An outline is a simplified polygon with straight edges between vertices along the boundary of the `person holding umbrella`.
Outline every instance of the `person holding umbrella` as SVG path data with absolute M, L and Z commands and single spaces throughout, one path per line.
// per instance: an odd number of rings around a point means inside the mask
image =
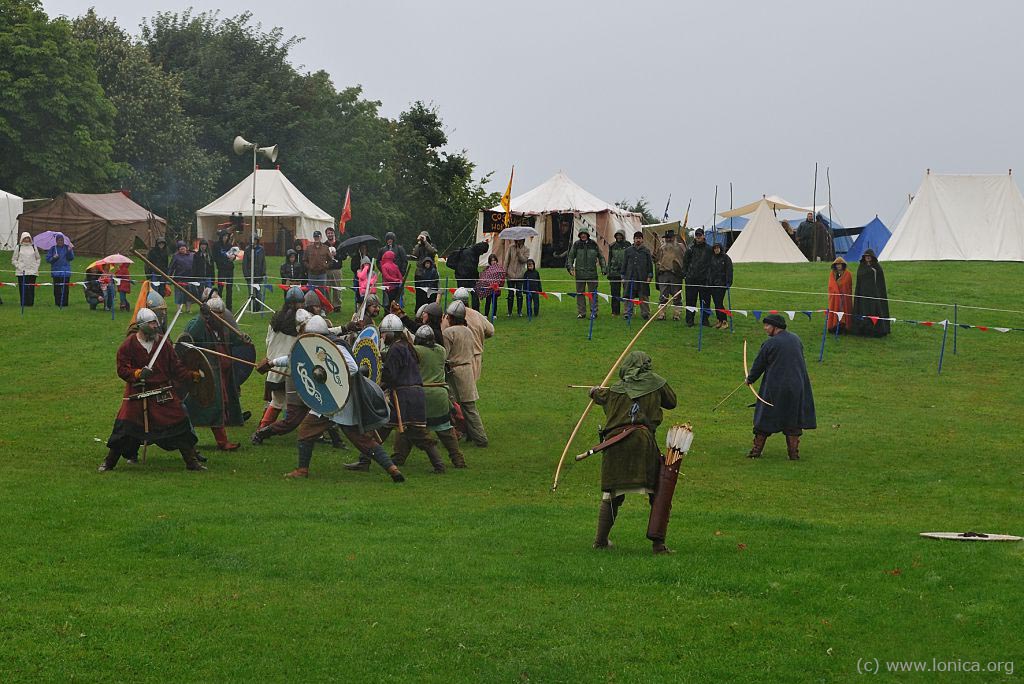
M 71 273 L 71 263 L 75 257 L 72 245 L 65 240 L 65 236 L 60 232 L 53 235 L 54 243 L 47 251 L 46 260 L 50 265 L 53 284 L 55 306 L 62 308 L 68 306 L 68 290 Z
M 28 232 L 23 232 L 20 237 L 20 241 L 12 253 L 11 261 L 16 273 L 22 307 L 30 307 L 34 306 L 35 285 L 41 261 L 41 257 Z
M 503 258 L 503 265 L 506 272 L 508 281 L 507 304 L 507 317 L 512 317 L 513 299 L 515 299 L 518 316 L 522 318 L 523 310 L 523 280 L 529 255 L 529 250 L 525 245 L 525 239 L 519 238 L 506 243 Z M 506 232 L 514 229 L 510 228 L 505 231 Z

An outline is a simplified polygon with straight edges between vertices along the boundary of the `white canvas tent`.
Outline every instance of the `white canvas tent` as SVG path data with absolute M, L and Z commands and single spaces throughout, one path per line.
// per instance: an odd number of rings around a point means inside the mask
M 16 195 L 0 190 L 0 249 L 7 250 L 13 250 L 18 241 L 18 216 L 24 211 L 24 202 L 22 198 Z
M 817 213 L 827 209 L 827 205 L 818 205 L 814 208 L 807 206 L 803 206 L 797 205 L 777 195 L 766 195 L 761 199 L 731 210 L 721 212 L 717 215 L 726 218 L 744 216 L 754 213 L 763 201 L 768 203 L 769 207 L 775 211 L 786 210 L 795 211 L 803 213 L 812 212 Z
M 762 199 L 737 239 L 728 250 L 728 255 L 734 263 L 762 262 L 773 263 L 805 263 L 807 260 L 779 222 L 775 217 L 771 206 L 767 199 Z
M 333 218 L 303 195 L 279 169 L 257 169 L 256 174 L 256 204 L 257 226 L 263 237 L 262 241 L 269 254 L 274 254 L 273 246 L 279 231 L 283 228 L 289 231 L 291 239 L 312 240 L 312 232 L 318 229 L 322 231 L 333 226 Z M 220 197 L 196 212 L 199 236 L 211 240 L 215 239 L 219 224 L 228 222 L 233 213 L 242 213 L 246 223 L 251 223 L 253 186 L 253 178 L 251 173 L 247 178 Z
M 896 226 L 879 259 L 883 261 L 979 260 L 984 261 L 1024 261 L 1024 199 L 1010 174 L 992 175 L 973 175 L 933 174 L 928 172 L 914 198 Z
M 598 198 L 581 187 L 560 171 L 538 187 L 511 199 L 511 209 L 514 219 L 531 218 L 540 236 L 527 241 L 531 256 L 540 267 L 543 254 L 560 253 L 574 241 L 580 228 L 585 225 L 589 227 L 593 238 L 606 256 L 609 243 L 614 242 L 614 231 L 620 228 L 626 231 L 628 241 L 641 224 L 641 215 L 624 210 Z M 477 241 L 489 240 L 495 253 L 501 255 L 504 241 L 500 240 L 496 232 L 485 232 L 485 225 L 497 223 L 504 214 L 503 208 L 499 205 L 478 214 Z M 563 226 L 567 227 L 571 219 L 572 228 L 563 234 Z M 486 253 L 480 261 L 486 264 Z

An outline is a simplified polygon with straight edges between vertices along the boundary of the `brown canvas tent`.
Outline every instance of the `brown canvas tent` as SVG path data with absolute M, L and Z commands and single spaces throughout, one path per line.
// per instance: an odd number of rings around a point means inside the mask
M 157 238 L 165 236 L 167 222 L 133 201 L 122 192 L 102 194 L 65 193 L 50 201 L 21 214 L 18 219 L 19 229 L 35 234 L 48 230 L 60 231 L 69 237 L 77 253 L 103 256 L 118 252 L 128 255 L 136 236 L 151 247 Z

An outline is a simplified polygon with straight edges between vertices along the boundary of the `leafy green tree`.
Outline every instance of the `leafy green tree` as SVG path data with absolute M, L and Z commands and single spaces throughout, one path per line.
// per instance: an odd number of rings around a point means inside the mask
M 117 109 L 113 156 L 123 167 L 122 186 L 130 191 L 136 201 L 165 216 L 172 226 L 188 225 L 193 219 L 195 210 L 211 198 L 221 162 L 219 157 L 208 153 L 198 146 L 196 127 L 184 113 L 181 103 L 183 92 L 178 76 L 166 73 L 150 62 L 148 52 L 113 21 L 98 17 L 93 9 L 73 22 L 74 35 L 91 49 L 99 80 L 108 97 Z
M 37 0 L 5 0 L 0 5 L 0 159 L 0 186 L 26 196 L 52 196 L 64 191 L 110 191 L 124 169 L 112 160 L 115 108 L 106 97 L 98 81 L 89 50 L 73 37 L 70 23 L 63 19 L 50 20 Z
M 616 206 L 624 210 L 640 214 L 642 219 L 642 223 L 646 225 L 651 224 L 661 223 L 662 219 L 653 215 L 648 200 L 645 196 L 641 196 L 634 203 L 624 199 L 616 203 Z

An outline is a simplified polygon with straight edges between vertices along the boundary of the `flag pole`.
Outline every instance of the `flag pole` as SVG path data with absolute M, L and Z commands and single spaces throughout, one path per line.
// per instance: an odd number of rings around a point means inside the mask
M 825 314 L 824 319 L 823 329 L 821 341 L 821 347 L 819 355 L 819 363 L 823 362 L 823 358 L 827 333 L 827 327 L 829 315 L 829 311 L 827 308 L 824 313 Z
M 949 322 L 948 319 L 943 321 L 943 325 L 944 329 L 938 365 L 938 374 L 941 374 L 942 370 L 943 361 L 947 338 Z

